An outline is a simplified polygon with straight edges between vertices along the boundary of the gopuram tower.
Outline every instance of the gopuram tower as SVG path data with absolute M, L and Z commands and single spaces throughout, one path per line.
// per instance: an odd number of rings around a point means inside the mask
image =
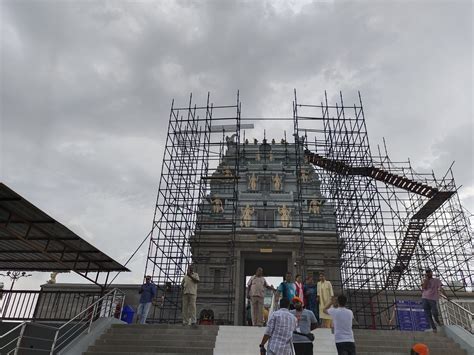
M 279 142 L 262 142 L 245 140 L 239 147 L 233 137 L 226 139 L 225 151 L 209 180 L 210 189 L 201 206 L 202 218 L 197 225 L 202 226 L 191 239 L 191 253 L 197 269 L 204 282 L 198 295 L 198 308 L 212 310 L 217 320 L 226 319 L 228 311 L 234 313 L 234 324 L 244 324 L 245 277 L 253 275 L 257 267 L 263 267 L 265 275 L 283 277 L 287 270 L 295 274 L 313 275 L 317 278 L 319 272 L 324 271 L 329 279 L 336 285 L 340 284 L 339 254 L 334 211 L 333 207 L 321 194 L 319 176 L 308 162 L 297 163 L 298 156 L 294 144 L 289 144 L 283 139 Z M 232 294 L 229 296 L 229 280 L 234 280 Z

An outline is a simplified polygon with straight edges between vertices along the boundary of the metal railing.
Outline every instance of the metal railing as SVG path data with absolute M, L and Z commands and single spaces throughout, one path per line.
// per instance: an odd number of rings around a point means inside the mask
M 4 320 L 25 321 L 29 320 L 44 321 L 66 321 L 70 319 L 90 304 L 101 297 L 100 291 L 39 291 L 19 290 L 17 291 L 3 291 L 3 296 L 0 300 L 0 318 Z
M 87 306 L 75 316 L 59 327 L 24 321 L 0 337 L 0 344 L 6 343 L 0 349 L 0 354 L 12 354 L 16 355 L 20 350 L 28 350 L 29 352 L 48 353 L 51 355 L 56 354 L 66 346 L 73 340 L 83 333 L 89 333 L 94 322 L 101 317 L 114 317 L 120 319 L 125 299 L 125 294 L 118 289 L 114 289 Z M 32 328 L 39 327 L 44 328 L 51 332 L 51 337 L 28 335 Z M 30 342 L 35 342 L 36 347 L 30 347 Z M 39 346 L 37 344 L 45 344 Z
M 446 296 L 441 296 L 439 300 L 440 311 L 445 325 L 457 325 L 462 327 L 468 331 L 474 334 L 474 312 L 467 308 L 464 303 L 472 304 L 474 307 L 474 300 L 451 300 L 445 297 Z

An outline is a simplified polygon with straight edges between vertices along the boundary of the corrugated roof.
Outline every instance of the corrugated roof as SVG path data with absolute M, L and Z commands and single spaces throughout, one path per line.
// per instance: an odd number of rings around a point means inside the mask
M 45 271 L 62 271 L 93 272 L 128 271 L 129 270 L 90 244 L 66 227 L 48 215 L 2 183 L 0 183 L 0 270 Z

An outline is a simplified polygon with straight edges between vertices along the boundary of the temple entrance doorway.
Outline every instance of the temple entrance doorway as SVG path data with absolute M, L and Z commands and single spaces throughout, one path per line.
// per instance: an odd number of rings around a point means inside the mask
M 283 278 L 287 271 L 293 271 L 292 262 L 292 258 L 290 253 L 270 254 L 257 253 L 255 254 L 250 254 L 242 255 L 243 266 L 243 270 L 241 270 L 241 281 L 244 286 L 241 291 L 241 300 L 240 309 L 242 310 L 239 323 L 243 325 L 247 325 L 248 313 L 247 302 L 246 286 L 251 277 L 254 275 L 258 267 L 262 267 L 264 272 L 264 276 L 268 284 L 273 285 L 276 289 L 283 279 Z M 269 306 L 272 299 L 272 293 L 268 292 L 265 297 L 264 303 Z

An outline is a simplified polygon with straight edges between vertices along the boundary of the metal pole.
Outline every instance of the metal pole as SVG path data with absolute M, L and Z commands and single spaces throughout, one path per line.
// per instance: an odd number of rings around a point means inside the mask
M 51 349 L 50 354 L 51 355 L 55 354 L 54 353 L 55 348 L 59 333 L 60 329 L 60 328 L 56 330 L 54 338 Z
M 120 312 L 119 316 L 119 320 L 121 320 L 121 316 L 122 316 L 123 309 L 125 302 L 125 293 L 123 293 L 121 301 Z
M 91 333 L 90 332 L 91 326 L 94 319 L 97 308 L 97 305 L 100 303 L 96 303 L 94 306 L 93 311 L 91 315 L 90 322 L 89 320 L 89 325 L 87 330 L 87 334 Z
M 113 293 L 112 300 L 112 302 L 110 306 L 109 317 L 114 317 L 116 305 L 115 306 L 116 294 L 117 290 L 115 289 Z
M 23 337 L 26 326 L 26 323 L 24 323 L 21 328 L 19 337 L 18 338 L 15 350 L 14 355 L 17 355 L 21 344 L 22 337 Z

